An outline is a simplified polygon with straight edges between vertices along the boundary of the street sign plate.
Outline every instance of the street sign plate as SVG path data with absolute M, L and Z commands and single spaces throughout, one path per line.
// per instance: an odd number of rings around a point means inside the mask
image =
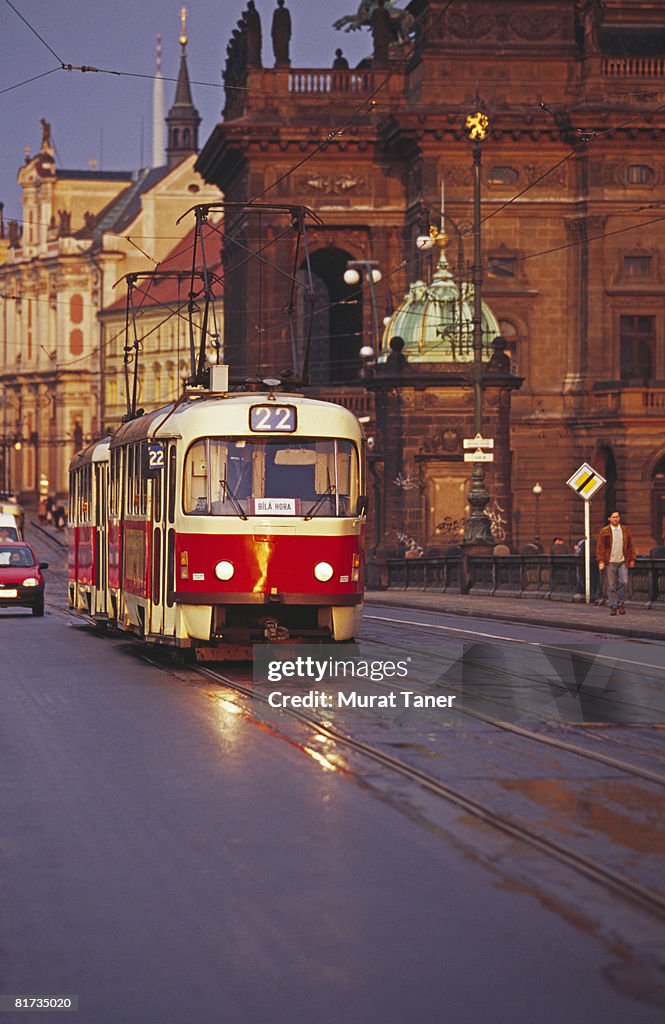
M 589 501 L 594 494 L 607 482 L 594 468 L 584 462 L 567 481 L 567 485 L 580 497 L 585 501 Z
M 479 448 L 472 452 L 464 452 L 464 462 L 494 462 L 494 456 L 493 452 L 484 452 Z
M 480 448 L 494 449 L 494 438 L 483 438 L 479 433 L 473 438 L 463 438 L 463 449 Z

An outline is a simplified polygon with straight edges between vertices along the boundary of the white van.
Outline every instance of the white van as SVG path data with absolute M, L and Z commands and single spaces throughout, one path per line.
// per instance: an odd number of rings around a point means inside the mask
M 23 540 L 22 532 L 20 528 L 18 519 L 15 515 L 8 513 L 0 513 L 0 542 L 5 541 L 19 541 Z
M 12 516 L 17 520 L 18 528 L 22 532 L 24 528 L 24 509 L 14 498 L 9 496 L 5 491 L 0 494 L 0 514 L 7 514 Z

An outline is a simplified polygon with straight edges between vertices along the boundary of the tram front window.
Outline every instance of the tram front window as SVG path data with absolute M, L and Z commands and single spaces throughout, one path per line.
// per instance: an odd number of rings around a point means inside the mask
M 188 451 L 185 463 L 183 504 L 185 513 L 195 515 L 245 516 L 252 515 L 291 515 L 306 518 L 322 516 L 347 516 L 355 513 L 358 495 L 358 457 L 356 447 L 349 440 L 327 439 L 271 440 L 205 438 L 195 442 Z

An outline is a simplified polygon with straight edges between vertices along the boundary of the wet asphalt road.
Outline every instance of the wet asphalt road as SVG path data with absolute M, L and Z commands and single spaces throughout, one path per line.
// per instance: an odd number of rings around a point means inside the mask
M 306 745 L 232 713 L 213 684 L 193 684 L 186 671 L 163 672 L 121 639 L 100 638 L 63 615 L 64 575 L 49 578 L 50 607 L 41 621 L 24 612 L 0 614 L 0 995 L 79 995 L 75 1024 L 253 1024 L 366 1022 L 370 1024 L 527 1024 L 618 1024 L 661 1020 L 662 996 L 642 967 L 585 920 L 476 857 L 454 837 L 468 824 L 454 809 L 455 829 L 419 816 L 384 779 L 375 790 L 358 775 L 335 772 L 308 756 Z M 57 569 L 63 557 L 47 542 L 37 552 Z M 33 1020 L 35 1014 L 5 1013 L 1 1022 Z
M 610 982 L 621 973 L 621 957 L 591 933 L 543 905 L 533 894 L 506 885 L 439 831 L 424 827 L 349 779 L 321 767 L 302 750 L 226 710 L 213 686 L 195 686 L 144 661 L 123 641 L 102 639 L 51 610 L 42 621 L 23 613 L 1 614 L 0 719 L 0 848 L 2 855 L 0 950 L 0 994 L 78 994 L 77 1024 L 259 1024 L 356 1021 L 371 1024 L 511 1022 L 606 1024 L 659 1020 L 662 1011 Z M 7 1014 L 2 1020 L 26 1020 L 26 1014 Z

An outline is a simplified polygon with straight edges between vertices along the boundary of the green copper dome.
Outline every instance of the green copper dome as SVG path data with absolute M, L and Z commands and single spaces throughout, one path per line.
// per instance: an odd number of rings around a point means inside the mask
M 401 338 L 404 342 L 403 354 L 410 363 L 467 363 L 473 361 L 473 285 L 466 281 L 459 288 L 454 281 L 442 246 L 439 259 L 430 285 L 420 280 L 412 283 L 403 301 L 393 314 L 384 331 L 378 362 L 384 363 L 390 353 L 390 343 L 393 338 Z M 482 303 L 482 331 L 483 359 L 488 360 L 492 354 L 491 342 L 500 332 L 498 322 L 487 305 Z

